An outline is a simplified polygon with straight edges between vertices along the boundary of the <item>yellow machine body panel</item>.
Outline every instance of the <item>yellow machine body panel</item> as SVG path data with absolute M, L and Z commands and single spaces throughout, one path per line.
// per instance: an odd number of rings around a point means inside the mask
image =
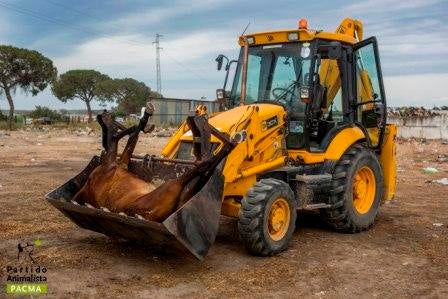
M 323 152 L 310 152 L 304 149 L 296 150 L 289 150 L 288 153 L 290 157 L 294 159 L 298 159 L 302 161 L 306 164 L 322 163 L 328 160 L 339 160 L 340 158 L 349 147 L 356 143 L 365 139 L 366 137 L 363 131 L 357 126 L 353 126 L 342 130 L 333 138 L 327 149 Z
M 323 39 L 345 42 L 346 43 L 353 44 L 357 42 L 356 39 L 346 34 L 329 32 L 319 32 L 301 29 L 295 29 L 291 30 L 285 30 L 265 32 L 256 33 L 246 36 L 254 38 L 254 45 L 263 45 L 284 43 L 302 41 L 311 41 L 318 38 Z M 292 33 L 298 34 L 298 39 L 291 40 L 288 36 Z
M 316 39 L 322 39 L 331 40 L 348 43 L 349 44 L 354 44 L 362 39 L 363 26 L 360 21 L 349 18 L 345 18 L 338 27 L 335 32 L 329 32 L 301 29 L 289 29 L 272 31 L 260 32 L 246 35 L 246 37 L 254 37 L 254 45 L 275 44 L 302 41 L 310 41 Z M 242 47 L 243 45 L 242 39 L 239 42 Z M 294 34 L 299 35 L 296 39 Z
M 383 200 L 390 200 L 394 199 L 396 186 L 396 146 L 397 126 L 393 124 L 387 124 L 385 129 L 385 133 L 383 142 L 382 149 L 380 156 L 380 163 L 382 168 L 383 176 L 383 187 L 384 191 L 383 196 Z

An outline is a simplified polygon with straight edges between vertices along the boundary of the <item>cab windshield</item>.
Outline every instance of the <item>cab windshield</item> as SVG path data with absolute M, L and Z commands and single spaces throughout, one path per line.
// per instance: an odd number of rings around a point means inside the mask
M 309 76 L 312 53 L 310 43 L 292 43 L 288 44 L 250 46 L 248 54 L 247 82 L 245 104 L 249 104 L 260 101 L 266 101 L 279 102 L 285 105 L 288 110 L 292 108 L 297 112 L 305 110 L 305 104 L 299 101 L 299 87 L 308 85 L 310 80 Z M 242 64 L 243 63 L 239 63 L 236 71 L 231 93 L 231 103 L 236 106 L 239 102 L 241 97 L 241 80 Z M 242 61 L 242 55 L 243 51 L 241 51 L 240 58 L 240 62 Z M 298 105 L 303 107 L 291 107 Z

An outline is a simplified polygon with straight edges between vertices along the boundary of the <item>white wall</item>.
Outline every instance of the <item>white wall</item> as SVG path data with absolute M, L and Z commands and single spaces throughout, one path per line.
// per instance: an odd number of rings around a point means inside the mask
M 421 117 L 416 116 L 410 117 L 402 118 L 398 116 L 388 116 L 388 123 L 398 124 L 398 137 L 406 138 L 410 138 L 412 137 L 416 138 L 439 139 L 448 139 L 448 114 L 441 114 L 441 115 Z

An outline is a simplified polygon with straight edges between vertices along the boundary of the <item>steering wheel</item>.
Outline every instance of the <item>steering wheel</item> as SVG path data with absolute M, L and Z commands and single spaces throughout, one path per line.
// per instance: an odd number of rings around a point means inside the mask
M 272 89 L 272 94 L 276 100 L 285 104 L 289 103 L 291 100 L 288 101 L 285 99 L 289 93 L 292 97 L 294 95 L 294 91 L 292 88 L 292 90 L 287 88 L 279 87 Z M 279 97 L 282 96 L 281 98 Z

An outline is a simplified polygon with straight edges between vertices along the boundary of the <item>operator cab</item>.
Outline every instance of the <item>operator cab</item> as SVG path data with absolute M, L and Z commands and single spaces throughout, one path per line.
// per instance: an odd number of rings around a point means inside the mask
M 291 44 L 260 45 L 249 48 L 248 57 L 248 63 L 245 104 L 250 104 L 263 102 L 280 104 L 286 108 L 290 122 L 288 140 L 294 147 L 302 147 L 305 143 L 304 135 L 305 129 L 305 121 L 306 103 L 303 101 L 296 101 L 299 97 L 300 91 L 304 92 L 310 81 L 311 51 L 311 43 L 289 43 Z M 230 106 L 237 106 L 240 102 L 241 96 L 242 64 L 240 63 L 236 70 L 235 77 L 230 96 Z M 241 61 L 242 57 L 238 60 Z
M 247 65 L 246 92 L 243 104 L 268 103 L 282 105 L 288 113 L 288 134 L 286 139 L 288 149 L 304 149 L 314 152 L 324 151 L 334 135 L 347 126 L 359 125 L 370 137 L 368 143 L 374 148 L 378 146 L 385 117 L 385 99 L 376 41 L 374 37 L 355 44 L 319 38 L 306 38 L 303 42 L 298 37 L 304 31 L 298 31 L 296 41 L 282 41 L 274 44 L 269 37 L 276 36 L 273 32 L 266 35 L 266 42 L 256 43 L 257 35 L 248 37 Z M 217 91 L 217 98 L 223 100 L 222 109 L 226 110 L 242 104 L 241 97 L 244 58 L 245 52 L 242 46 L 238 61 L 234 60 L 226 65 L 226 82 L 232 62 L 237 62 L 234 79 L 230 93 L 221 89 Z

